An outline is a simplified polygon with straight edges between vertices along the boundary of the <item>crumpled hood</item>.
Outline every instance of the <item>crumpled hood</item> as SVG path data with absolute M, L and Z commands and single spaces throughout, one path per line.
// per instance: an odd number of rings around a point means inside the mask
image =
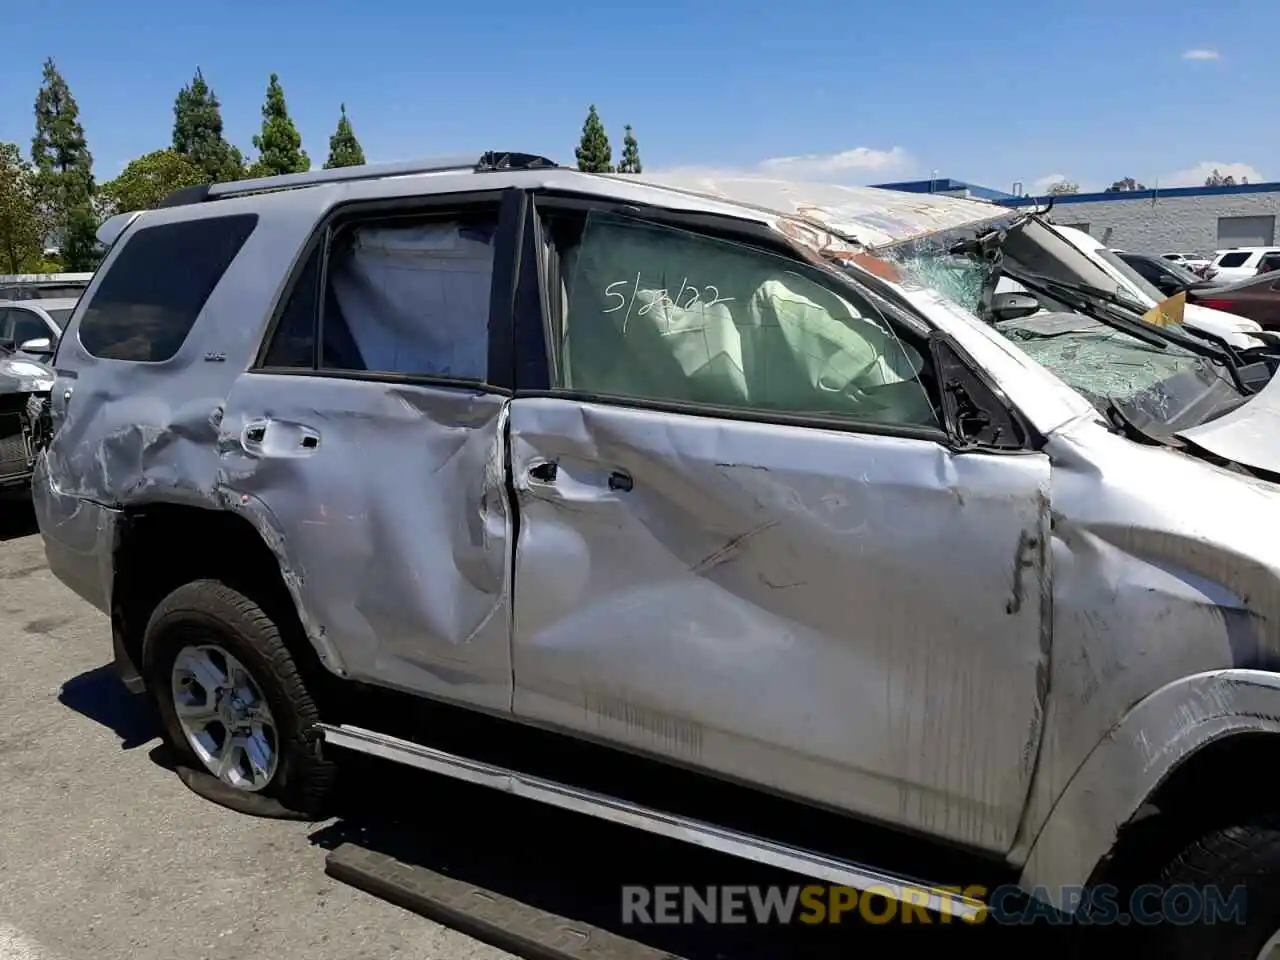
M 55 377 L 54 371 L 49 367 L 29 358 L 10 355 L 0 355 L 0 394 L 29 393 L 47 392 L 52 390 Z
M 1245 466 L 1275 474 L 1280 474 L 1280 375 L 1273 378 L 1261 392 L 1239 408 L 1217 419 L 1181 432 L 1179 437 L 1215 455 Z

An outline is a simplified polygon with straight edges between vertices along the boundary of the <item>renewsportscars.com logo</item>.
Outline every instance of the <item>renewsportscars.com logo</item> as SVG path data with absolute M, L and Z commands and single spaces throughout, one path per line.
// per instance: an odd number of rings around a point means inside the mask
M 1246 892 L 1244 886 L 1226 890 L 1215 887 L 1145 885 L 1124 896 L 1115 887 L 1064 887 L 1061 901 L 1076 908 L 1075 912 L 1061 912 L 1048 905 L 1045 890 L 1026 891 L 1013 885 L 991 889 L 981 886 L 935 888 L 984 904 L 970 915 L 956 913 L 945 900 L 938 912 L 930 912 L 931 893 L 925 889 L 856 888 L 815 884 L 803 886 L 622 886 L 622 920 L 624 924 L 654 925 L 705 924 L 814 925 L 846 922 L 924 924 L 946 923 L 1023 925 L 1036 924 L 1141 925 L 1244 924 L 1246 916 Z

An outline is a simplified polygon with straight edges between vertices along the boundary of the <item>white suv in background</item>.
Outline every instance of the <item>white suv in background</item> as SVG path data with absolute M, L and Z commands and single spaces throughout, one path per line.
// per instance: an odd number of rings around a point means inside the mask
M 1280 247 L 1270 246 L 1244 246 L 1215 251 L 1215 256 L 1212 266 L 1216 269 L 1215 280 L 1224 283 L 1229 283 L 1255 276 L 1264 256 L 1268 254 L 1280 254 Z

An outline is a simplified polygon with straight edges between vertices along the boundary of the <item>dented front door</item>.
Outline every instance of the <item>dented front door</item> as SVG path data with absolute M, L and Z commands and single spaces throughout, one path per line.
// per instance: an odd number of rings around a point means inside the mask
M 994 851 L 1011 847 L 1037 754 L 1047 655 L 1049 574 L 1045 556 L 1049 462 L 1041 455 L 956 454 L 936 442 L 666 413 L 562 399 L 518 397 L 511 405 L 511 459 L 519 506 L 513 657 L 517 714 L 860 814 Z

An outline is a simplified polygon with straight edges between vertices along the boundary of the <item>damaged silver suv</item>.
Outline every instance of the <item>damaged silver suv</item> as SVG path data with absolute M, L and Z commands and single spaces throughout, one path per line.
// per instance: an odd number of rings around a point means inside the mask
M 1174 957 L 1262 957 L 1280 941 L 1280 826 L 1264 774 L 1280 756 L 1280 410 L 1265 360 L 1127 315 L 1095 290 L 1045 275 L 1033 219 L 997 231 L 1026 239 L 1016 277 L 1028 295 L 1000 301 L 990 223 L 1012 212 L 964 199 L 758 180 L 588 175 L 521 153 L 353 169 L 181 190 L 158 209 L 112 219 L 101 236 L 112 247 L 62 337 L 34 488 L 39 521 L 54 574 L 110 617 L 116 664 L 130 689 L 150 692 L 191 786 L 217 801 L 261 814 L 321 816 L 347 748 L 966 917 L 1011 908 L 1010 890 L 1062 918 L 1188 917 L 1175 886 L 1203 907 L 1189 922 L 1137 924 Z M 973 239 L 955 262 L 918 269 L 892 253 L 948 231 Z M 927 281 L 966 259 L 986 264 L 970 310 Z

